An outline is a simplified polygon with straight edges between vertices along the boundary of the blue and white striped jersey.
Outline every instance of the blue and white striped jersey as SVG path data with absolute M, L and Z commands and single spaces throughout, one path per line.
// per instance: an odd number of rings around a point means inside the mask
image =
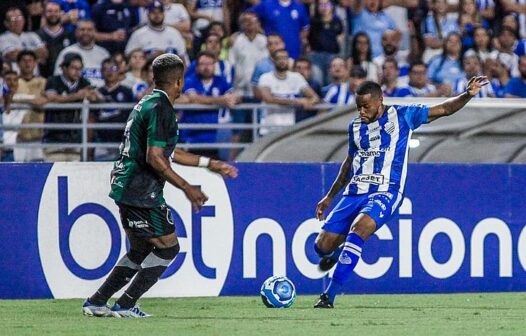
M 396 205 L 402 199 L 407 170 L 409 143 L 412 132 L 422 124 L 427 123 L 429 110 L 425 105 L 386 106 L 383 114 L 377 121 L 367 124 L 361 121 L 359 117 L 354 119 L 349 125 L 349 149 L 348 154 L 352 159 L 352 165 L 350 173 L 351 180 L 345 190 L 343 195 L 352 195 L 369 194 L 379 192 L 389 192 L 397 197 Z
M 349 89 L 349 83 L 347 82 L 337 84 L 331 84 L 328 89 L 326 94 L 323 100 L 327 103 L 341 105 L 347 105 L 354 101 L 354 97 L 353 93 Z

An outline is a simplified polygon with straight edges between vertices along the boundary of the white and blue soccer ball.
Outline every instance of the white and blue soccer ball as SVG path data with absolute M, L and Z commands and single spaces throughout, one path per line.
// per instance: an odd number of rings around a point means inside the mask
M 284 276 L 273 276 L 264 281 L 260 292 L 262 300 L 266 307 L 273 308 L 287 308 L 291 306 L 294 302 L 296 297 L 296 290 L 294 285 L 291 280 Z

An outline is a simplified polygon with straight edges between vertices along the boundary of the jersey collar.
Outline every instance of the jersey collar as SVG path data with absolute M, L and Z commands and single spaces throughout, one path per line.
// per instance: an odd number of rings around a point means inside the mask
M 167 99 L 171 103 L 170 99 L 166 92 L 160 89 L 155 89 L 152 91 L 157 92 L 164 94 L 164 95 Z

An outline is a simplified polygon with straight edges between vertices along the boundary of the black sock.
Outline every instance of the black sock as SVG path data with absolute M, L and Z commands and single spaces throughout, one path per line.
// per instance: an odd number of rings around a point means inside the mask
M 94 295 L 89 298 L 90 302 L 96 305 L 104 305 L 110 297 L 126 285 L 139 270 L 139 265 L 145 257 L 140 255 L 135 251 L 131 251 L 122 258 L 114 268 L 111 273 L 103 284 Z
M 157 282 L 168 266 L 175 257 L 179 251 L 179 245 L 177 245 L 172 247 L 163 249 L 156 248 L 146 257 L 141 265 L 141 269 L 137 274 L 135 278 L 123 295 L 116 302 L 121 308 L 128 309 L 133 307 L 141 296 L 145 293 Z

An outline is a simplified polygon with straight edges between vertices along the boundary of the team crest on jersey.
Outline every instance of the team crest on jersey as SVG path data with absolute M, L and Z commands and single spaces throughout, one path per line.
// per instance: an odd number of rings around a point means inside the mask
M 395 131 L 395 124 L 393 122 L 389 121 L 385 124 L 384 128 L 385 132 L 390 135 L 391 134 Z
M 292 19 L 296 19 L 300 16 L 299 15 L 298 11 L 294 9 L 294 10 L 291 11 L 291 17 Z

